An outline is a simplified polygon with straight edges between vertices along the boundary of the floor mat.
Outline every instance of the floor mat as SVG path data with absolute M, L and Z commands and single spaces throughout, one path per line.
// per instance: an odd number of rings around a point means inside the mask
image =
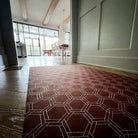
M 23 137 L 48 138 L 65 138 L 69 137 L 72 138 L 76 137 L 91 138 L 117 138 L 128 137 L 130 138 L 138 136 L 138 79 L 134 79 L 127 77 L 103 71 L 98 70 L 88 67 L 77 65 L 67 65 L 63 66 L 59 66 L 37 67 L 30 68 L 29 80 L 26 112 L 24 124 L 24 128 Z
M 4 71 L 15 70 L 21 70 L 23 66 L 10 66 L 5 69 L 4 70 Z

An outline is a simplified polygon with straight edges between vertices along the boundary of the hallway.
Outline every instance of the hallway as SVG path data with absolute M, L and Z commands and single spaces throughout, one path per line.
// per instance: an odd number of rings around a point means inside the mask
M 4 71 L 0 71 L 0 133 L 0 137 L 22 137 L 23 124 L 24 120 L 25 109 L 27 92 L 28 80 L 29 71 L 29 67 L 36 66 L 48 66 L 65 65 L 72 64 L 71 59 L 70 57 L 63 58 L 59 57 L 52 57 L 46 56 L 42 57 L 36 56 L 37 57 L 19 58 L 19 64 L 24 66 L 23 67 L 21 70 Z

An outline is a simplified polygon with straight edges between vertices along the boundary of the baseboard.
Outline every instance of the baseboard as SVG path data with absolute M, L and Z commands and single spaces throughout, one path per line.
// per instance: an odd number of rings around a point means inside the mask
M 138 74 L 138 71 L 134 70 L 127 69 L 114 67 L 102 65 L 90 63 L 84 62 L 79 62 L 81 61 L 77 62 L 78 63 L 90 65 L 94 65 L 95 66 L 108 68 L 117 70 L 126 72 L 131 73 Z

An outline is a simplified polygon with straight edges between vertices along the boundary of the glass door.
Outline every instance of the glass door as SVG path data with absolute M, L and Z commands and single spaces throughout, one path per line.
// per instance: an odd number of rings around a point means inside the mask
M 39 38 L 32 38 L 32 42 L 33 50 L 33 56 L 40 56 L 40 42 Z
M 30 38 L 25 38 L 25 42 L 27 50 L 27 54 L 28 56 L 32 56 L 33 53 L 32 48 L 32 39 Z
M 40 56 L 40 40 L 37 38 L 25 38 L 25 41 L 27 50 L 28 56 Z

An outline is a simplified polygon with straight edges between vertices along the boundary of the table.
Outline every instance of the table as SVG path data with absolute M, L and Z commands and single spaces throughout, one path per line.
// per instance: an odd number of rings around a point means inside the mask
M 52 52 L 52 50 L 43 50 L 43 56 L 46 54 L 48 54 L 48 56 L 51 56 Z
M 64 56 L 64 52 L 66 57 L 66 50 L 68 49 L 69 45 L 67 44 L 61 44 L 63 45 L 59 45 L 59 49 L 63 50 L 62 51 L 62 56 Z

